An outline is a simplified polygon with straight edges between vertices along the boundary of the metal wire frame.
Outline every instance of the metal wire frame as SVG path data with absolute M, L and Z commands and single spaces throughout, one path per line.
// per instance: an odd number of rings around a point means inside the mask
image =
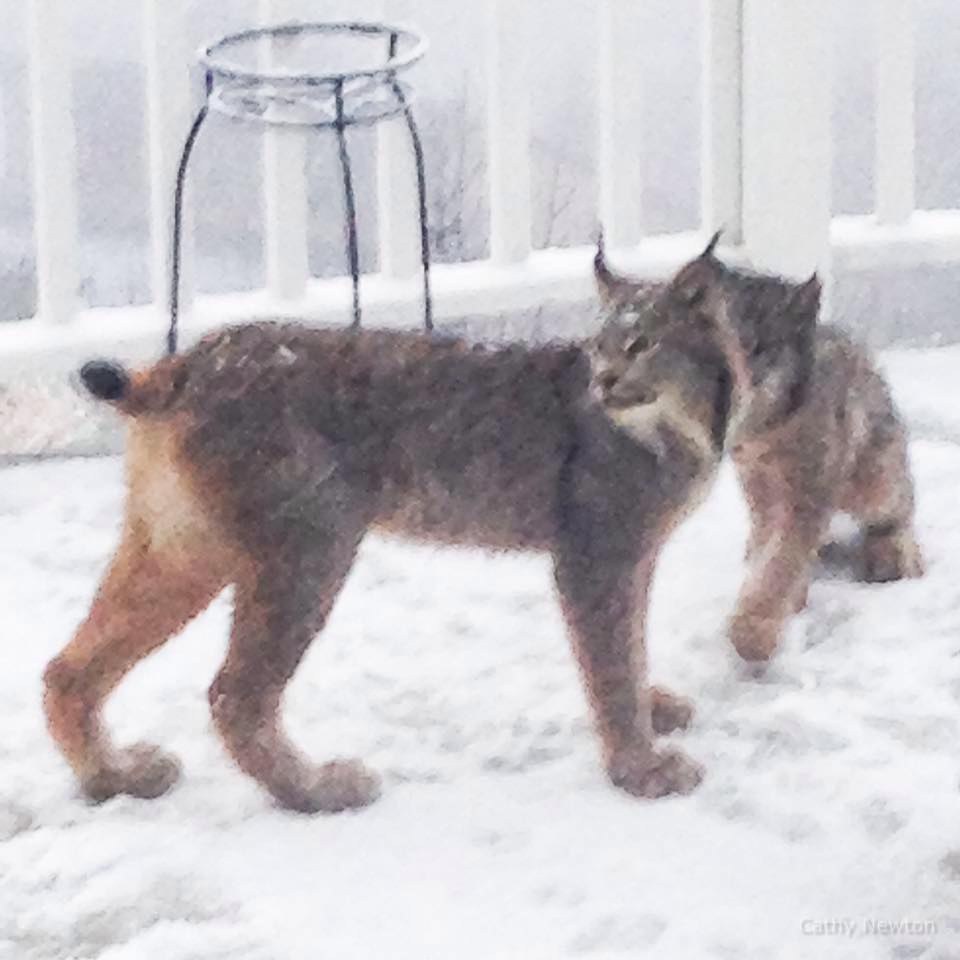
M 353 314 L 352 325 L 357 329 L 361 323 L 361 311 L 359 287 L 359 254 L 356 217 L 356 207 L 350 157 L 346 137 L 346 125 L 343 92 L 343 80 L 335 85 L 336 121 L 336 132 L 338 144 L 338 152 L 342 175 L 347 231 L 348 264 L 352 280 Z
M 390 74 L 391 86 L 398 101 L 401 105 L 414 153 L 417 180 L 422 272 L 424 289 L 424 327 L 430 333 L 433 329 L 433 318 L 430 273 L 430 244 L 428 220 L 425 164 L 422 143 L 411 106 L 404 90 L 397 78 L 396 71 Z M 388 55 L 391 62 L 395 59 L 399 37 L 394 31 L 390 38 Z
M 187 168 L 199 133 L 209 114 L 209 100 L 212 89 L 212 78 L 208 71 L 205 82 L 206 94 L 204 102 L 192 124 L 184 145 L 178 166 L 174 194 L 173 223 L 171 258 L 171 280 L 169 294 L 169 313 L 170 319 L 167 337 L 167 352 L 171 355 L 177 352 L 181 277 L 183 201 Z
M 327 85 L 338 80 L 348 81 L 364 77 L 382 77 L 410 68 L 423 57 L 429 47 L 426 39 L 412 28 L 399 26 L 393 27 L 377 22 L 345 21 L 344 22 L 312 23 L 295 22 L 249 29 L 226 36 L 200 51 L 199 59 L 202 66 L 220 77 L 258 82 L 264 80 L 279 83 Z M 312 74 L 284 71 L 252 70 L 228 61 L 222 56 L 223 52 L 260 39 L 299 37 L 309 34 L 349 34 L 371 37 L 390 37 L 390 58 L 387 63 L 357 70 Z M 410 49 L 401 56 L 397 56 L 400 37 L 410 42 Z
M 229 85 L 248 87 L 260 78 L 291 85 L 304 84 L 310 88 L 332 86 L 335 109 L 334 120 L 298 124 L 318 128 L 334 127 L 337 138 L 344 197 L 348 262 L 352 283 L 352 328 L 361 326 L 359 251 L 356 206 L 351 162 L 346 135 L 347 128 L 356 125 L 368 125 L 402 114 L 409 134 L 416 167 L 425 331 L 433 331 L 433 311 L 430 275 L 430 251 L 425 164 L 422 143 L 407 92 L 397 76 L 398 71 L 407 68 L 422 56 L 427 44 L 416 33 L 374 24 L 346 24 L 293 24 L 247 31 L 224 38 L 202 51 L 200 60 L 205 66 L 205 97 L 186 138 L 178 165 L 175 185 L 171 252 L 170 321 L 167 337 L 167 352 L 174 355 L 178 345 L 182 259 L 182 228 L 185 185 L 190 160 L 201 129 L 212 110 L 270 125 L 270 117 L 238 112 L 217 97 L 216 82 L 218 76 Z M 389 33 L 388 62 L 383 67 L 334 75 L 313 75 L 261 74 L 243 70 L 215 59 L 214 53 L 228 47 L 260 38 L 276 36 L 293 36 L 308 32 L 350 32 L 376 35 Z M 372 84 L 379 76 L 392 92 L 396 105 L 369 116 L 350 116 L 345 107 L 345 83 L 358 78 L 369 78 Z M 401 34 L 416 41 L 414 49 L 403 57 L 397 56 Z

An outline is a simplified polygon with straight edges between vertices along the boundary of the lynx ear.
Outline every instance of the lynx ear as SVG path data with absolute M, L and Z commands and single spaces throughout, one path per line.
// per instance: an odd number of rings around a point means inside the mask
M 818 275 L 815 271 L 808 280 L 796 287 L 790 297 L 790 307 L 793 312 L 812 315 L 815 319 L 819 312 L 822 293 L 822 284 Z
M 700 255 L 700 259 L 708 259 L 713 257 L 720 240 L 725 229 L 721 227 L 713 234 L 706 247 Z
M 670 291 L 675 300 L 687 306 L 694 306 L 702 301 L 705 297 L 714 280 L 714 272 L 710 261 L 701 256 L 682 266 L 670 283 Z
M 593 262 L 594 276 L 598 293 L 602 302 L 607 305 L 614 304 L 623 300 L 637 286 L 631 279 L 618 274 L 611 270 L 606 261 L 602 228 L 598 236 L 597 249 Z
M 711 238 L 704 250 L 695 258 L 682 267 L 674 277 L 670 285 L 673 296 L 680 302 L 688 306 L 693 306 L 703 300 L 709 289 L 716 279 L 716 269 L 720 265 L 714 254 L 722 234 L 722 230 L 718 230 Z

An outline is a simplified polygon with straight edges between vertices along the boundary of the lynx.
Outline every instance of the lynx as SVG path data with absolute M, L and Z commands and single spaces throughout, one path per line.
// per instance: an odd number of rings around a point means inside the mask
M 179 630 L 229 584 L 234 586 L 234 616 L 228 654 L 208 693 L 213 722 L 234 761 L 284 806 L 309 813 L 361 807 L 377 797 L 377 779 L 357 760 L 310 764 L 287 737 L 278 714 L 284 689 L 312 640 L 323 627 L 367 530 L 380 529 L 423 541 L 551 553 L 558 593 L 595 720 L 610 781 L 633 796 L 652 798 L 691 791 L 702 777 L 699 766 L 679 752 L 654 749 L 653 736 L 687 725 L 689 702 L 647 685 L 644 614 L 657 553 L 718 461 L 732 391 L 726 361 L 704 332 L 666 336 L 637 393 L 609 377 L 591 393 L 589 359 L 580 345 L 481 349 L 456 341 L 398 332 L 308 329 L 294 324 L 261 322 L 216 332 L 191 349 L 134 374 L 111 362 L 91 361 L 80 373 L 88 389 L 128 417 L 127 497 L 123 535 L 85 621 L 45 674 L 45 709 L 51 733 L 87 795 L 99 801 L 121 792 L 148 799 L 168 790 L 179 776 L 178 761 L 149 744 L 117 749 L 102 724 L 102 704 L 132 667 Z M 665 324 L 683 330 L 692 314 L 667 283 L 655 307 Z
M 726 439 L 750 509 L 752 527 L 746 553 L 748 571 L 729 630 L 734 647 L 746 661 L 765 661 L 773 655 L 788 616 L 804 607 L 815 558 L 836 512 L 851 514 L 862 526 L 862 577 L 871 582 L 920 576 L 924 567 L 913 529 L 914 494 L 907 456 L 907 437 L 886 385 L 865 351 L 838 328 L 817 325 L 821 292 L 817 276 L 799 285 L 777 277 L 728 268 L 714 254 L 716 236 L 702 256 L 685 268 L 673 281 L 674 292 L 716 329 L 733 378 L 733 412 L 726 422 Z M 647 318 L 660 298 L 660 287 L 615 274 L 598 252 L 597 279 L 612 324 L 627 311 L 632 318 Z

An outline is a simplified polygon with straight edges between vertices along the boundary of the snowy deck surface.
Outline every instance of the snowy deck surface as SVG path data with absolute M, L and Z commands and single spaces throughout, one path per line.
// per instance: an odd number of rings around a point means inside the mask
M 316 642 L 290 690 L 286 712 L 292 734 L 315 758 L 359 754 L 385 775 L 384 797 L 362 814 L 308 818 L 282 812 L 229 763 L 210 727 L 204 693 L 225 650 L 229 608 L 225 597 L 131 676 L 109 706 L 109 720 L 120 741 L 152 739 L 182 756 L 186 777 L 170 795 L 152 803 L 119 798 L 98 808 L 86 805 L 44 731 L 39 704 L 41 670 L 83 616 L 116 537 L 123 492 L 117 459 L 22 467 L 0 471 L 0 960 L 216 960 L 504 958 L 664 958 L 668 960 L 801 960 L 808 957 L 957 959 L 960 950 L 960 352 L 946 350 L 888 356 L 898 398 L 917 431 L 912 453 L 919 492 L 919 527 L 930 570 L 922 581 L 882 586 L 820 580 L 767 677 L 753 679 L 736 666 L 722 631 L 740 580 L 745 514 L 733 476 L 725 471 L 710 499 L 672 541 L 657 575 L 650 634 L 652 677 L 696 699 L 698 714 L 692 731 L 673 739 L 707 767 L 708 777 L 695 796 L 649 803 L 631 800 L 606 785 L 544 559 L 429 550 L 370 538 L 324 636 Z M 916 924 L 927 932 L 870 929 L 881 922 Z M 849 922 L 854 935 L 819 933 Z

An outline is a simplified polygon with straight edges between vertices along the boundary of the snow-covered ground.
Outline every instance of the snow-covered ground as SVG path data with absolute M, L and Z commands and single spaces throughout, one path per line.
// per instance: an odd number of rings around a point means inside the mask
M 930 571 L 922 581 L 872 587 L 840 579 L 818 581 L 769 674 L 758 680 L 737 666 L 722 633 L 738 585 L 746 518 L 733 476 L 725 471 L 710 499 L 672 541 L 657 575 L 650 638 L 653 677 L 696 699 L 694 728 L 674 740 L 708 768 L 704 785 L 691 797 L 649 802 L 631 800 L 606 785 L 544 559 L 435 551 L 370 538 L 324 637 L 316 642 L 291 688 L 285 710 L 294 737 L 316 757 L 360 754 L 385 775 L 384 797 L 361 814 L 309 818 L 280 811 L 228 762 L 208 723 L 205 690 L 225 649 L 229 605 L 226 597 L 134 673 L 109 705 L 108 717 L 120 740 L 152 739 L 182 756 L 186 777 L 170 795 L 151 803 L 119 798 L 99 807 L 86 805 L 43 729 L 39 673 L 82 617 L 117 534 L 122 488 L 117 459 L 16 467 L 0 475 L 0 960 L 286 960 L 654 958 L 693 960 L 960 957 L 960 366 L 960 352 L 888 355 L 898 398 L 918 429 L 912 452 L 919 491 L 919 528 Z

